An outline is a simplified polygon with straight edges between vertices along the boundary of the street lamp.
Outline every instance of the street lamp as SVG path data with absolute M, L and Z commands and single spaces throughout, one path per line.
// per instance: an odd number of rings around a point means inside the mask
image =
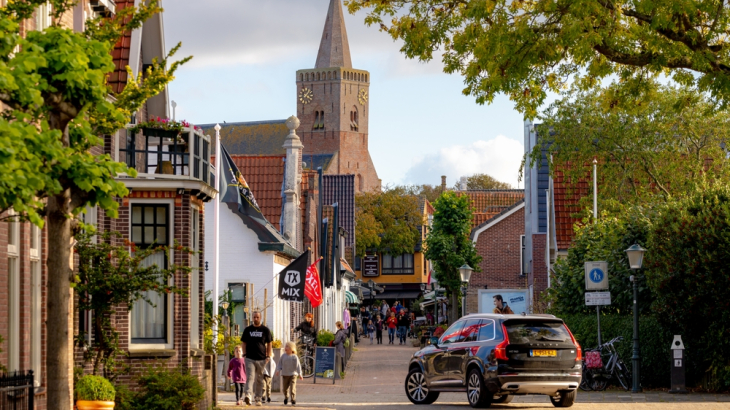
M 470 279 L 473 269 L 467 264 L 462 265 L 459 269 L 462 285 L 462 291 L 464 298 L 462 305 L 462 316 L 466 315 L 465 314 L 466 297 L 466 293 Z
M 421 283 L 420 286 L 421 291 L 424 292 L 425 292 L 427 285 L 425 283 Z
M 633 349 L 632 362 L 633 372 L 632 379 L 633 381 L 632 392 L 637 393 L 642 391 L 640 384 L 640 357 L 639 334 L 638 309 L 638 278 L 636 274 L 636 270 L 641 269 L 643 261 L 643 257 L 646 250 L 637 244 L 634 244 L 625 251 L 629 260 L 630 268 L 634 271 L 634 275 L 631 275 L 630 279 L 633 285 Z
M 226 333 L 229 333 L 229 319 L 227 310 L 229 306 L 229 302 L 225 301 L 220 304 L 223 309 L 223 316 L 222 320 L 223 328 L 226 329 L 224 334 L 224 351 L 225 363 L 230 361 L 229 353 L 228 344 L 229 337 L 226 337 Z M 226 376 L 224 384 L 224 388 L 227 392 L 230 388 L 230 383 L 228 378 Z
M 367 285 L 370 291 L 370 292 L 371 306 L 372 304 L 372 300 L 374 299 L 375 287 L 375 283 L 371 278 L 369 281 L 368 279 Z

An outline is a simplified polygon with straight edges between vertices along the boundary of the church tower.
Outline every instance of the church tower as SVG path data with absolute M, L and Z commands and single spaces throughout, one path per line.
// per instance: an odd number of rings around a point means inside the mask
M 297 116 L 301 122 L 299 132 L 304 148 L 304 162 L 308 155 L 332 155 L 331 161 L 326 170 L 326 174 L 355 174 L 356 191 L 368 191 L 380 188 L 380 183 L 368 150 L 368 125 L 370 96 L 369 92 L 370 76 L 368 71 L 353 69 L 344 18 L 341 0 L 331 0 L 314 69 L 298 70 L 296 75 L 297 93 Z

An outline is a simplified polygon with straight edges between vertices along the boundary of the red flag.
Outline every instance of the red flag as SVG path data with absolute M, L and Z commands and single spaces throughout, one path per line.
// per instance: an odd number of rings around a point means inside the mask
M 320 262 L 318 260 L 307 268 L 305 282 L 305 288 L 304 293 L 306 297 L 310 300 L 312 307 L 317 308 L 323 301 L 321 290 L 321 285 L 318 270 L 316 265 Z

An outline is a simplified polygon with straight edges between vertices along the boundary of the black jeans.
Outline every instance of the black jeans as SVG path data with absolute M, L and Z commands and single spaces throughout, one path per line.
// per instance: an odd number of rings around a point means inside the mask
M 243 399 L 243 398 L 245 394 L 245 388 L 246 384 L 244 383 L 234 383 L 235 387 L 235 391 L 236 399 L 237 402 Z
M 382 344 L 382 331 L 376 331 L 376 336 L 377 344 Z

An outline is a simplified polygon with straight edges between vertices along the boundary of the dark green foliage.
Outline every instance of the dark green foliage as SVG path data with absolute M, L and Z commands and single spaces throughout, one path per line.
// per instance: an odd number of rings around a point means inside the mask
M 640 320 L 640 332 L 641 382 L 643 387 L 668 387 L 670 382 L 671 357 L 670 346 L 673 338 L 672 333 L 665 330 L 653 316 L 643 316 Z M 631 368 L 633 325 L 633 320 L 631 316 L 617 315 L 601 315 L 602 340 L 606 342 L 617 336 L 623 336 L 624 340 L 615 344 L 621 358 Z M 584 350 L 588 348 L 595 348 L 597 344 L 597 318 L 594 311 L 593 315 L 586 314 L 564 315 L 559 317 L 564 320 Z M 688 358 L 687 366 L 697 366 L 697 356 L 687 350 Z M 687 336 L 683 340 L 686 346 Z
M 204 398 L 205 389 L 195 375 L 190 374 L 189 370 L 181 368 L 170 369 L 164 368 L 154 368 L 150 367 L 143 375 L 138 378 L 138 382 L 142 389 L 134 397 L 134 408 L 149 410 L 192 410 L 197 408 L 197 404 Z
M 116 393 L 115 400 L 115 405 L 114 410 L 136 410 L 134 406 L 134 394 L 125 384 L 119 384 L 115 385 Z
M 730 187 L 717 185 L 709 187 L 678 201 L 667 204 L 656 220 L 650 245 L 647 275 L 648 281 L 655 294 L 654 310 L 660 323 L 674 334 L 684 335 L 684 345 L 698 360 L 697 366 L 690 369 L 690 380 L 698 381 L 706 370 L 714 381 L 708 387 L 712 389 L 730 388 Z
M 640 209 L 632 209 L 618 216 L 605 216 L 595 223 L 578 227 L 573 244 L 569 250 L 567 258 L 558 260 L 554 266 L 553 285 L 545 294 L 552 307 L 552 311 L 557 314 L 593 313 L 595 307 L 585 307 L 585 274 L 584 263 L 588 261 L 608 261 L 609 284 L 612 297 L 612 305 L 601 308 L 605 313 L 632 314 L 633 287 L 629 279 L 632 273 L 629 267 L 625 249 L 636 243 L 646 247 L 646 240 L 650 226 L 649 217 L 645 215 L 648 211 Z M 643 281 L 639 281 L 639 311 L 646 314 L 649 310 L 654 296 Z
M 75 384 L 75 392 L 77 400 L 94 401 L 115 401 L 115 388 L 108 380 L 101 376 L 87 375 L 80 378 Z
M 382 192 L 364 192 L 356 195 L 356 235 L 357 239 L 356 250 L 358 256 L 364 256 L 366 252 L 372 250 L 396 256 L 413 253 L 419 238 L 418 227 L 424 224 L 424 217 L 419 207 L 419 198 L 411 194 L 401 187 L 387 188 Z
M 317 337 L 317 346 L 324 347 L 329 346 L 330 342 L 334 341 L 335 337 L 333 333 L 327 330 L 323 329 L 318 332 Z

